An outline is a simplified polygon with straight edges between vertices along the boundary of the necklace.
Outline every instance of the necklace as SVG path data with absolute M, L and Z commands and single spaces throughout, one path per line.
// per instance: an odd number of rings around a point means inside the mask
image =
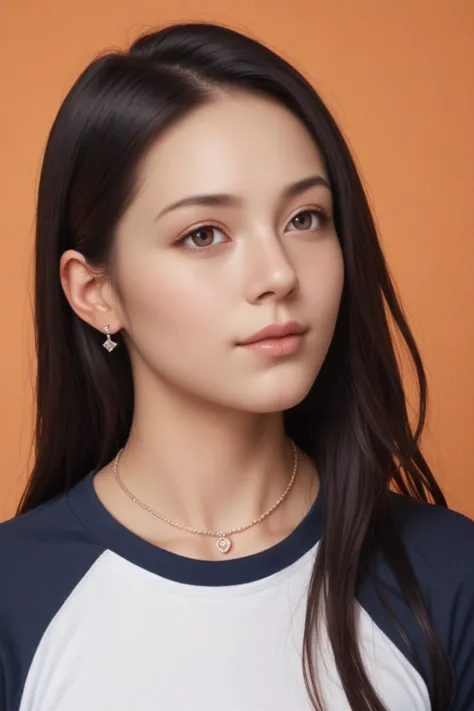
M 123 449 L 119 450 L 115 458 L 113 468 L 114 476 L 118 484 L 123 491 L 132 501 L 157 518 L 178 528 L 188 532 L 217 538 L 216 545 L 220 553 L 224 554 L 228 553 L 232 546 L 231 535 L 246 530 L 262 521 L 268 516 L 283 502 L 290 490 L 294 482 L 296 476 L 298 465 L 298 452 L 295 444 L 291 442 L 293 453 L 293 466 L 292 475 L 286 489 L 274 505 L 257 518 L 248 524 L 223 532 L 210 531 L 195 529 L 178 523 L 159 513 L 140 500 L 126 487 L 121 478 L 118 471 L 118 462 Z

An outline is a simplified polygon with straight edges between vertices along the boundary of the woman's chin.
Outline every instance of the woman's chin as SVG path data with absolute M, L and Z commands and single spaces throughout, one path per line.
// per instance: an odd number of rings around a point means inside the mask
M 245 394 L 243 388 L 240 394 L 241 405 L 241 409 L 255 413 L 269 413 L 278 412 L 290 409 L 298 405 L 308 394 L 315 379 L 298 383 L 294 381 L 286 383 L 280 381 L 272 386 L 267 384 L 266 387 L 254 387 L 251 392 L 245 393 L 248 397 L 241 397 Z

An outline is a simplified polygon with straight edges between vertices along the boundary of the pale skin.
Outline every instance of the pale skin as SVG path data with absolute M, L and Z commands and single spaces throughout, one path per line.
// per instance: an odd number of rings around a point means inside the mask
M 223 531 L 249 523 L 276 502 L 290 481 L 293 453 L 283 427 L 283 411 L 304 399 L 324 362 L 335 328 L 344 280 L 343 256 L 332 218 L 332 198 L 327 171 L 310 134 L 288 110 L 271 100 L 240 93 L 219 92 L 213 102 L 199 108 L 169 129 L 151 148 L 142 167 L 138 194 L 117 227 L 114 276 L 94 270 L 79 252 L 70 249 L 61 256 L 60 275 L 65 295 L 76 315 L 100 331 L 109 323 L 111 335 L 121 330 L 130 353 L 135 389 L 135 409 L 131 431 L 119 464 L 122 479 L 138 498 L 169 518 L 193 528 Z M 155 518 L 128 499 L 114 480 L 111 461 L 95 476 L 94 485 L 103 504 L 118 521 L 142 538 L 177 554 L 206 560 L 223 559 L 213 539 L 181 531 Z M 233 537 L 233 546 L 226 559 L 259 552 L 285 538 L 300 523 L 319 491 L 319 476 L 312 462 L 301 452 L 297 478 L 287 498 L 265 521 Z M 308 329 L 297 354 L 271 359 L 236 344 L 268 324 L 298 321 Z M 234 199 L 216 204 L 167 207 L 193 195 L 230 194 Z M 285 198 L 288 186 L 316 176 L 314 183 Z

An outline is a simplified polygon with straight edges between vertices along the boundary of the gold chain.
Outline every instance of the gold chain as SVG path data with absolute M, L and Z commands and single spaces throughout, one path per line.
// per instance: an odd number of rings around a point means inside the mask
M 290 490 L 295 480 L 298 467 L 298 451 L 294 443 L 291 441 L 293 452 L 293 466 L 292 475 L 286 489 L 274 505 L 257 518 L 250 523 L 230 530 L 225 532 L 217 532 L 197 529 L 180 524 L 170 519 L 156 511 L 136 497 L 124 484 L 118 472 L 118 462 L 123 449 L 119 450 L 115 458 L 113 468 L 114 476 L 118 484 L 125 494 L 136 504 L 154 516 L 167 523 L 185 531 L 196 534 L 208 536 L 217 537 L 218 539 L 216 543 L 218 550 L 222 553 L 227 553 L 230 549 L 232 545 L 229 536 L 236 533 L 246 530 L 262 521 L 268 516 L 283 502 Z

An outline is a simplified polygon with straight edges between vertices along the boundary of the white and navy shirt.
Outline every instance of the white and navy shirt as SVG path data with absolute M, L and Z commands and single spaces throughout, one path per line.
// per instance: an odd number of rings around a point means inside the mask
M 307 591 L 323 528 L 324 490 L 322 486 L 310 512 L 287 538 L 267 550 L 243 558 L 204 562 L 174 554 L 144 541 L 115 520 L 96 496 L 92 471 L 68 493 L 0 526 L 0 711 L 311 711 L 301 665 Z M 456 688 L 454 701 L 449 711 L 474 711 L 474 522 L 461 514 L 391 493 L 391 501 L 434 627 L 453 663 Z M 359 641 L 369 678 L 389 711 L 429 711 L 433 685 L 423 635 L 382 554 L 375 555 L 376 570 L 359 588 L 356 604 Z M 318 633 L 317 684 L 328 711 L 350 711 L 323 625 Z M 375 589 L 375 580 L 410 638 L 416 654 L 410 651 Z

